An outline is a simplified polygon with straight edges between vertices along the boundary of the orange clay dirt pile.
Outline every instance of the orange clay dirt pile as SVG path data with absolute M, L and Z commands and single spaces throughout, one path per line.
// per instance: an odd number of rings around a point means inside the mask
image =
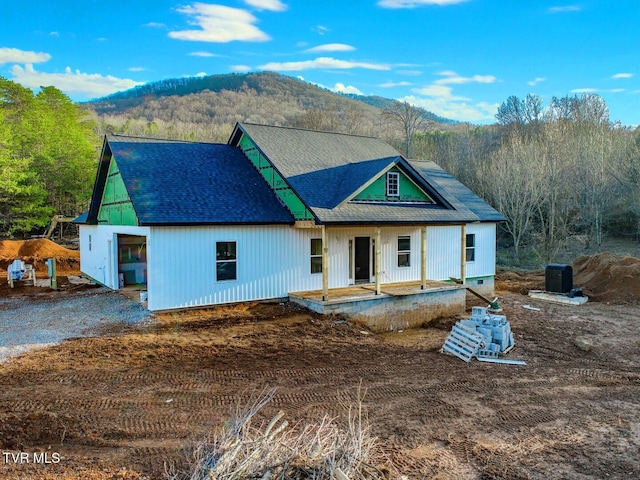
M 574 283 L 576 287 L 584 289 L 585 293 L 595 301 L 619 304 L 640 304 L 640 258 L 629 256 L 620 256 L 609 253 L 601 253 L 596 255 L 579 257 L 573 262 Z
M 33 265 L 36 270 L 36 274 L 40 277 L 47 277 L 47 271 L 46 260 L 50 258 L 56 258 L 56 269 L 58 275 L 71 275 L 80 273 L 79 261 L 80 255 L 78 250 L 71 250 L 59 245 L 52 241 L 40 238 L 41 239 L 19 240 L 0 240 L 0 269 L 6 273 L 7 267 L 16 259 L 21 259 L 27 264 Z

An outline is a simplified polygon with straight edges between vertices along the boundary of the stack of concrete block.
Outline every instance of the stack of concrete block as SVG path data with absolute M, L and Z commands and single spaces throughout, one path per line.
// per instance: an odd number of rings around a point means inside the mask
M 507 353 L 514 347 L 514 338 L 509 323 L 504 315 L 497 315 L 489 313 L 488 309 L 483 307 L 473 307 L 471 319 L 465 320 L 460 320 L 453 328 L 443 347 L 442 352 L 455 355 L 468 362 L 473 356 L 487 358 L 496 358 L 501 354 Z M 466 332 L 466 344 L 461 339 L 461 331 Z

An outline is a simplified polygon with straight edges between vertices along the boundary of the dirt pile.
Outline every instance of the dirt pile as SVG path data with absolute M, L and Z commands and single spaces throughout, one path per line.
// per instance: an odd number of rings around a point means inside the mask
M 597 255 L 578 257 L 573 263 L 574 282 L 575 286 L 583 289 L 590 298 L 596 301 L 615 303 L 627 303 L 636 304 L 640 303 L 640 258 L 629 256 L 620 256 L 605 252 Z
M 41 239 L 19 240 L 4 240 L 0 241 L 0 268 L 5 271 L 9 264 L 17 258 L 22 259 L 25 263 L 34 265 L 36 271 L 39 276 L 46 276 L 47 272 L 46 260 L 50 258 L 56 258 L 57 273 L 61 275 L 79 274 L 80 270 L 79 262 L 80 256 L 79 251 L 71 250 L 57 244 L 51 240 L 40 238 Z

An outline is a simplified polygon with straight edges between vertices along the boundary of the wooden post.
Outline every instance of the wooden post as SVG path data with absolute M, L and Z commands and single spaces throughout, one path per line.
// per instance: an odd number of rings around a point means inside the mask
M 426 289 L 427 267 L 427 253 L 426 230 L 426 226 L 421 227 L 421 288 L 422 290 Z
M 328 301 L 329 276 L 329 258 L 328 237 L 326 228 L 323 224 L 322 229 L 322 291 L 323 289 L 322 298 L 323 301 Z
M 381 265 L 381 228 L 377 227 L 376 231 L 375 244 L 375 294 L 379 295 L 381 291 L 381 277 L 380 273 Z
M 466 226 L 464 223 L 461 227 L 461 253 L 460 258 L 461 262 L 460 269 L 460 278 L 463 285 L 467 284 L 466 283 Z
M 57 290 L 57 279 L 56 260 L 55 258 L 51 258 L 47 260 L 48 272 L 48 274 L 50 278 L 50 288 L 56 290 Z

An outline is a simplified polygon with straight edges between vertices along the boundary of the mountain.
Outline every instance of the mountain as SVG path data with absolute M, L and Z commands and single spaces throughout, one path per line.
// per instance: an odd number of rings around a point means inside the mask
M 295 78 L 270 72 L 243 74 L 225 74 L 164 80 L 147 84 L 83 104 L 96 115 L 99 124 L 104 132 L 110 132 L 212 141 L 224 141 L 237 121 L 301 127 L 377 136 L 393 139 L 396 133 L 381 117 L 381 112 L 395 101 L 376 96 L 342 95 Z M 444 124 L 453 122 L 425 111 L 426 120 Z

